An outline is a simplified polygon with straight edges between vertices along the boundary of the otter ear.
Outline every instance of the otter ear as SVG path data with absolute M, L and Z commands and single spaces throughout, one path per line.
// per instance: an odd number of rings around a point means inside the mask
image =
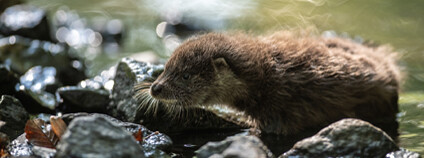
M 212 64 L 215 70 L 218 71 L 225 69 L 228 69 L 229 67 L 225 59 L 221 57 L 222 58 L 219 58 L 213 59 Z

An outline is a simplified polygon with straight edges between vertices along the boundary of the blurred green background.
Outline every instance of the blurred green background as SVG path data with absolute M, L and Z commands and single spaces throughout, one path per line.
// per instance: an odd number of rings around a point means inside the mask
M 361 39 L 379 44 L 390 44 L 402 59 L 398 62 L 406 76 L 400 99 L 400 110 L 399 119 L 401 123 L 400 132 L 401 130 L 400 143 L 402 147 L 424 154 L 424 1 L 420 0 L 334 0 L 237 0 L 230 1 L 222 0 L 205 0 L 201 1 L 179 0 L 168 1 L 164 0 L 68 0 L 38 0 L 27 2 L 45 9 L 51 14 L 65 7 L 76 12 L 89 25 L 100 19 L 119 19 L 123 24 L 125 33 L 123 37 L 123 41 L 118 53 L 111 54 L 101 52 L 87 59 L 92 61 L 90 65 L 91 75 L 95 75 L 104 69 L 115 64 L 122 57 L 131 55 L 138 52 L 147 51 L 153 51 L 160 57 L 166 59 L 170 54 L 175 46 L 166 42 L 165 38 L 160 38 L 157 34 L 157 25 L 164 21 L 172 24 L 183 23 L 202 30 L 212 31 L 243 30 L 255 34 L 261 34 L 281 30 L 294 28 L 303 29 L 308 28 L 320 34 L 325 31 L 336 31 L 339 35 L 357 39 Z

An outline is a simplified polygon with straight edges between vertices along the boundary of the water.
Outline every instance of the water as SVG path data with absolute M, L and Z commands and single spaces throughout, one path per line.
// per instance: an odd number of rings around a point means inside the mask
M 328 30 L 332 30 L 344 36 L 371 41 L 378 44 L 389 44 L 397 51 L 401 59 L 399 63 L 406 75 L 400 99 L 400 143 L 402 147 L 424 154 L 424 28 L 424 1 L 418 0 L 401 1 L 397 0 L 373 1 L 363 0 L 238 0 L 231 2 L 223 0 L 210 0 L 195 3 L 187 0 L 165 1 L 143 0 L 96 0 L 88 1 L 84 0 L 62 1 L 38 0 L 28 2 L 41 7 L 52 13 L 66 5 L 70 10 L 75 10 L 81 17 L 85 18 L 87 24 L 103 19 L 111 20 L 118 19 L 122 21 L 126 34 L 121 48 L 115 50 L 120 53 L 98 53 L 91 60 L 91 73 L 96 74 L 101 70 L 115 64 L 121 57 L 130 55 L 136 52 L 145 51 L 154 51 L 159 57 L 166 58 L 178 42 L 180 42 L 178 38 L 167 38 L 172 40 L 163 39 L 157 36 L 156 26 L 163 21 L 173 24 L 182 23 L 190 24 L 190 29 L 222 31 L 229 30 L 244 30 L 256 34 L 260 34 L 290 28 L 307 28 L 318 33 Z

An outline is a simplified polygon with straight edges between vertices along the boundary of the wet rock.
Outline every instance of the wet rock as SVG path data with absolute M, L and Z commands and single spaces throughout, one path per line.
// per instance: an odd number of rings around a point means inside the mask
M 114 79 L 116 68 L 116 66 L 113 66 L 106 70 L 103 70 L 100 74 L 92 78 L 86 79 L 80 82 L 79 82 L 77 86 L 83 88 L 98 89 L 102 89 L 106 90 L 110 93 L 111 93 L 114 83 L 113 79 Z
M 23 85 L 26 89 L 37 92 L 40 91 L 46 91 L 51 93 L 55 92 L 57 88 L 61 86 L 59 82 L 56 78 L 56 73 L 57 75 L 56 69 L 53 67 L 49 67 L 35 66 L 27 71 L 24 75 L 20 77 L 20 85 Z
M 2 132 L 8 135 L 10 139 L 14 139 L 23 133 L 24 133 L 24 130 L 26 122 L 29 118 L 29 116 L 25 109 L 23 107 L 21 103 L 15 98 L 11 96 L 6 95 L 2 95 L 1 97 L 0 104 L 0 120 L 5 122 L 4 126 L 0 127 L 0 132 Z
M 102 89 L 98 89 L 84 88 L 73 86 L 69 86 L 67 87 L 62 87 L 57 90 L 57 95 L 58 95 L 62 98 L 62 102 L 60 106 L 58 107 L 63 107 L 62 110 L 64 112 L 97 112 L 102 113 L 106 112 L 106 107 L 109 103 L 110 102 L 109 97 L 109 92 L 106 90 Z
M 114 86 L 112 90 L 112 102 L 108 108 L 112 110 L 112 116 L 118 116 L 129 122 L 136 122 L 140 120 L 137 120 L 139 113 L 139 107 L 137 101 L 133 98 L 134 94 L 134 86 L 138 80 L 142 81 L 146 79 L 150 78 L 154 71 L 155 72 L 160 73 L 160 67 L 154 67 L 145 63 L 136 61 L 130 58 L 124 58 L 118 64 L 114 80 Z
M 50 34 L 49 24 L 48 24 L 46 16 L 45 11 L 41 9 L 34 6 L 26 5 L 14 5 L 14 6 L 7 8 L 3 13 L 0 18 L 0 33 L 7 36 L 12 35 L 18 35 L 34 39 L 46 40 L 47 41 L 52 41 Z
M 34 147 L 30 144 L 29 144 L 27 139 L 26 138 L 25 133 L 24 133 L 14 140 L 7 146 L 7 150 L 8 150 L 11 156 L 16 157 L 29 157 L 33 155 L 32 148 Z
M 53 94 L 43 91 L 34 91 L 30 89 L 26 89 L 23 85 L 16 88 L 18 88 L 18 96 L 19 100 L 22 100 L 22 102 L 26 110 L 30 113 L 54 113 L 54 109 L 56 108 L 57 104 L 56 98 Z
M 56 103 L 54 96 L 51 94 L 43 91 L 35 92 L 31 90 L 26 89 L 24 85 L 20 85 L 20 82 L 16 74 L 9 69 L 9 66 L 4 65 L 0 65 L 0 86 L 2 87 L 0 90 L 0 95 L 11 95 L 15 97 L 20 100 L 22 104 L 27 111 L 31 113 L 44 112 L 48 113 L 52 113 Z
M 86 78 L 85 73 L 85 66 L 83 62 L 77 58 L 75 54 L 69 53 L 63 45 L 58 44 L 54 44 L 50 42 L 29 39 L 18 36 L 12 36 L 8 37 L 0 38 L 0 63 L 4 63 L 5 65 L 9 66 L 12 71 L 18 74 L 23 74 L 31 68 L 35 66 L 54 67 L 56 71 L 57 80 L 64 85 L 74 85 Z
M 13 94 L 16 92 L 15 87 L 19 80 L 16 74 L 10 71 L 10 69 L 8 66 L 0 64 L 0 95 L 7 94 Z
M 131 133 L 135 133 L 139 131 L 140 129 L 143 134 L 144 138 L 141 144 L 143 153 L 144 152 L 144 157 L 168 157 L 168 155 L 162 150 L 169 150 L 170 147 L 171 149 L 172 142 L 170 138 L 164 134 L 162 133 L 157 132 L 153 132 L 141 125 L 127 122 L 123 122 L 104 114 L 100 114 L 92 113 L 93 114 L 85 113 L 72 113 L 70 114 L 66 114 L 62 116 L 62 118 L 66 123 L 70 122 L 76 118 L 85 117 L 101 117 L 106 119 L 111 122 L 116 126 L 126 129 L 127 131 Z
M 356 119 L 344 119 L 335 123 L 334 123 L 323 129 L 315 135 L 298 142 L 287 152 L 279 157 L 289 157 L 293 156 L 304 157 L 384 157 L 387 153 L 398 150 L 398 148 L 391 138 L 384 132 L 378 128 L 364 121 Z
M 401 150 L 396 151 L 388 153 L 385 157 L 388 158 L 421 158 L 420 154 L 416 153 L 417 152 L 412 152 L 405 149 L 401 148 Z
M 73 120 L 68 127 L 68 128 L 57 146 L 57 157 L 145 157 L 141 147 L 137 143 L 133 136 L 123 128 L 118 126 L 107 119 L 107 118 L 99 116 L 88 116 L 86 117 L 80 117 Z
M 264 145 L 258 137 L 254 136 L 232 136 L 220 142 L 210 142 L 203 146 L 196 152 L 198 158 L 206 158 L 210 157 L 219 158 L 229 157 L 236 158 L 269 158 L 274 157 L 270 150 Z
M 152 82 L 158 77 L 163 70 L 163 66 L 159 65 L 153 65 L 136 61 L 130 58 L 123 58 L 119 64 L 118 64 L 114 80 L 114 86 L 112 92 L 112 101 L 108 108 L 111 115 L 125 121 L 140 123 L 141 120 L 147 128 L 154 130 L 158 130 L 162 132 L 172 132 L 187 130 L 211 129 L 240 128 L 240 126 L 225 120 L 212 112 L 203 108 L 194 108 L 186 109 L 181 113 L 180 117 L 173 117 L 169 113 L 174 111 L 169 111 L 165 104 L 159 104 L 156 108 L 155 112 L 153 112 L 149 109 L 151 105 L 141 105 L 141 103 L 147 104 L 151 103 L 142 99 L 138 100 L 134 98 L 134 85 L 139 82 L 143 82 L 147 83 Z M 162 122 L 167 122 L 166 124 Z
M 46 148 L 45 147 L 33 146 L 32 151 L 35 156 L 43 158 L 52 158 L 54 157 L 56 153 L 56 149 Z

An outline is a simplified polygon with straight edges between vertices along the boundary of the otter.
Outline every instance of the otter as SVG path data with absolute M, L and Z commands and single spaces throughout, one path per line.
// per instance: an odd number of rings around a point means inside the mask
M 191 38 L 180 45 L 173 53 L 165 65 L 162 73 L 153 83 L 150 88 L 150 94 L 154 99 L 171 106 L 191 107 L 200 105 L 205 106 L 218 104 L 228 106 L 242 112 L 251 119 L 250 125 L 266 133 L 291 134 L 313 127 L 323 127 L 342 118 L 358 118 L 376 124 L 395 121 L 398 110 L 398 96 L 399 84 L 401 76 L 396 61 L 395 53 L 387 46 L 372 47 L 353 42 L 352 40 L 335 37 L 329 38 L 282 31 L 266 36 L 255 36 L 239 33 L 208 33 Z

